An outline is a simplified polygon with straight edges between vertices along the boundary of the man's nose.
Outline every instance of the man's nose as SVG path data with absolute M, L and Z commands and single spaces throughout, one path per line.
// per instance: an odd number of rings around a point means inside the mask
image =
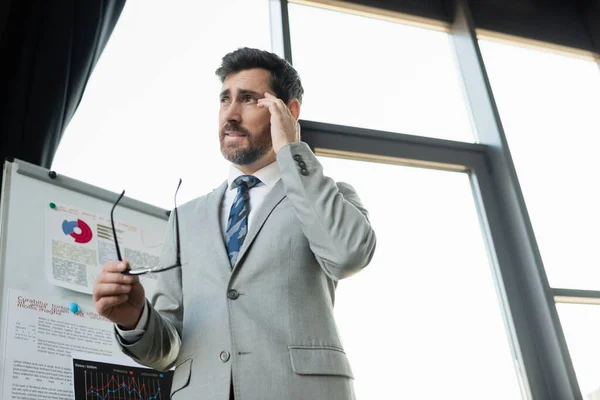
M 241 122 L 241 105 L 236 102 L 232 102 L 227 108 L 223 114 L 223 122 L 232 121 L 239 122 L 237 123 Z

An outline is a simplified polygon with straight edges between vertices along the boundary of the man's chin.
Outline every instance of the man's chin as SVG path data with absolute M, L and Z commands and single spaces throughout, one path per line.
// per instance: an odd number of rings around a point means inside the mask
M 223 155 L 226 160 L 234 164 L 239 165 L 243 165 L 247 164 L 248 155 L 244 151 L 240 151 L 239 147 L 226 146 L 221 149 Z
M 245 149 L 239 149 L 236 151 L 230 151 L 234 149 L 225 149 L 224 152 L 222 147 L 222 153 L 225 159 L 234 164 L 241 166 L 250 165 L 255 163 L 265 156 L 266 152 L 249 151 Z

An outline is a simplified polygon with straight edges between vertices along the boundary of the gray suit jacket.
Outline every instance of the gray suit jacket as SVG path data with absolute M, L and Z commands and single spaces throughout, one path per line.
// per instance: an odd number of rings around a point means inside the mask
M 140 340 L 133 344 L 125 344 L 117 335 L 124 352 L 140 363 L 161 370 L 176 366 L 172 390 L 173 399 L 227 400 L 232 376 L 236 400 L 346 400 L 354 398 L 353 375 L 334 322 L 333 309 L 337 281 L 358 272 L 370 262 L 375 248 L 376 240 L 365 210 L 353 188 L 324 176 L 320 164 L 306 143 L 299 142 L 284 146 L 278 153 L 277 160 L 282 176 L 255 216 L 235 266 L 231 269 L 220 229 L 219 211 L 226 183 L 211 193 L 183 205 L 179 210 L 183 267 L 160 274 L 157 294 L 151 300 L 147 330 Z M 172 221 L 170 222 L 162 259 L 167 264 L 174 260 Z

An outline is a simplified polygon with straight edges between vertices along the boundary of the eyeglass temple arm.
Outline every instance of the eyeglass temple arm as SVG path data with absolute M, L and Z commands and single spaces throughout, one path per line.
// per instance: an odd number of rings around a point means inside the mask
M 175 218 L 176 238 L 176 261 L 177 265 L 181 265 L 180 248 L 179 224 L 178 217 L 177 201 L 176 200 L 178 192 L 182 182 L 182 179 L 180 178 L 174 197 L 174 203 L 175 207 L 174 210 L 175 214 Z
M 113 237 L 114 238 L 117 255 L 119 261 L 122 261 L 121 253 L 120 250 L 117 237 L 114 220 L 114 211 L 116 207 L 119 202 L 123 197 L 125 193 L 124 189 L 114 204 L 111 210 L 111 221 L 112 225 Z

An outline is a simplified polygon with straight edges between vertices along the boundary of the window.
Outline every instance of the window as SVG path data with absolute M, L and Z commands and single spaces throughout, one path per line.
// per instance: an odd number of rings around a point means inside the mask
M 597 266 L 598 228 L 600 224 L 600 193 L 598 186 L 599 165 L 597 161 L 600 142 L 598 115 L 600 108 L 600 70 L 594 61 L 523 48 L 517 46 L 481 40 L 480 45 L 528 210 L 551 286 L 565 288 L 600 289 L 600 270 Z
M 467 174 L 321 157 L 325 174 L 354 186 L 367 209 L 378 239 L 377 250 L 371 264 L 357 276 L 341 281 L 337 289 L 335 311 L 343 342 L 354 372 L 357 398 L 372 399 L 396 398 L 403 399 L 521 399 L 519 385 L 487 255 Z
M 600 219 L 598 181 L 597 147 L 600 143 L 597 118 L 600 107 L 600 71 L 595 61 L 489 41 L 480 40 L 480 45 L 496 100 L 538 245 L 551 287 L 555 288 L 600 290 L 600 271 L 597 267 L 596 251 Z M 600 354 L 597 338 L 600 333 L 600 309 L 597 305 L 583 304 L 556 304 L 564 334 L 583 397 L 591 400 L 600 398 L 600 381 L 597 376 L 597 360 Z M 568 301 L 558 297 L 556 301 Z
M 588 304 L 556 304 L 565 336 L 582 394 L 583 398 L 587 400 L 596 400 L 600 398 L 600 379 L 598 375 L 598 361 L 600 358 L 600 342 L 598 339 L 600 336 L 600 306 Z
M 155 0 L 128 2 L 110 40 L 91 77 L 79 108 L 66 131 L 52 166 L 58 172 L 116 192 L 126 189 L 128 196 L 166 208 L 172 208 L 172 195 L 180 177 L 184 179 L 179 198 L 181 204 L 216 187 L 226 178 L 228 165 L 220 154 L 218 139 L 218 98 L 220 83 L 214 72 L 225 54 L 242 46 L 256 47 L 270 50 L 269 3 L 263 0 L 204 2 L 188 0 L 166 7 L 164 2 Z
M 448 34 L 444 32 L 426 29 L 370 18 L 289 3 L 290 26 L 294 65 L 302 77 L 306 92 L 301 118 L 316 121 L 380 130 L 472 142 L 473 138 L 470 122 Z

